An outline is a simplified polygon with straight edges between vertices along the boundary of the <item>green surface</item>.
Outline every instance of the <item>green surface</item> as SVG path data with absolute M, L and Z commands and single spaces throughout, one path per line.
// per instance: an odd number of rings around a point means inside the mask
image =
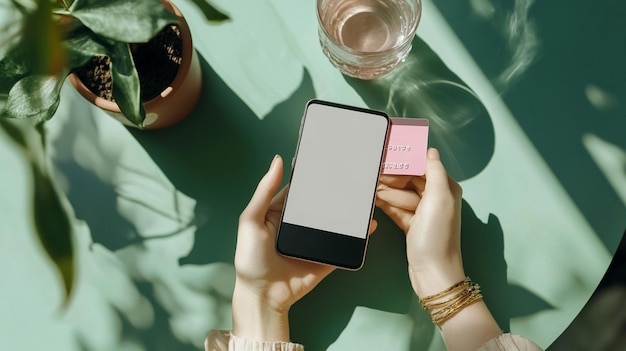
M 367 82 L 342 77 L 328 62 L 319 49 L 313 3 L 279 1 L 215 2 L 232 20 L 221 24 L 209 24 L 191 2 L 176 1 L 190 23 L 203 71 L 203 95 L 190 117 L 174 127 L 158 131 L 130 131 L 83 100 L 69 85 L 64 87 L 58 112 L 47 125 L 51 164 L 56 167 L 55 179 L 73 207 L 77 268 L 76 291 L 66 312 L 62 310 L 63 284 L 37 242 L 30 212 L 32 189 L 28 166 L 6 136 L 0 136 L 0 195 L 0 350 L 39 350 L 44 339 L 48 350 L 200 350 L 207 329 L 229 328 L 237 218 L 275 153 L 291 160 L 305 101 L 316 98 L 381 109 L 394 116 L 427 117 L 431 120 L 431 145 L 441 149 L 447 168 L 463 186 L 463 251 L 467 273 L 484 288 L 485 299 L 503 329 L 523 334 L 546 348 L 568 325 L 588 299 L 606 269 L 626 224 L 626 131 L 624 92 L 626 48 L 617 42 L 625 35 L 621 22 L 626 6 L 616 1 L 603 1 L 591 10 L 583 2 L 494 4 L 487 1 L 424 3 L 424 12 L 410 58 L 390 76 Z M 418 306 L 407 281 L 403 234 L 378 211 L 379 228 L 372 238 L 364 268 L 357 272 L 336 271 L 292 309 L 292 337 L 312 350 L 442 350 L 437 330 Z

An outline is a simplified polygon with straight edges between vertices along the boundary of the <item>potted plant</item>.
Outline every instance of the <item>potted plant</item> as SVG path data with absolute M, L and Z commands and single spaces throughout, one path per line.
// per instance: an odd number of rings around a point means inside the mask
M 10 0 L 14 10 L 23 18 L 21 27 L 5 44 L 8 48 L 0 53 L 0 112 L 3 117 L 16 118 L 35 118 L 43 121 L 52 117 L 58 105 L 61 86 L 68 75 L 79 92 L 89 100 L 108 111 L 125 123 L 140 128 L 156 128 L 170 125 L 177 121 L 165 121 L 163 117 L 172 114 L 174 108 L 179 119 L 191 109 L 200 92 L 200 80 L 199 63 L 191 42 L 190 32 L 180 12 L 170 1 L 148 0 L 37 0 L 34 6 L 27 6 L 19 0 Z M 140 77 L 141 70 L 136 64 L 138 53 L 145 52 L 151 40 L 162 37 L 163 31 L 174 32 L 180 41 L 180 56 L 173 59 L 181 61 L 171 82 L 166 82 L 163 90 L 155 94 L 156 98 L 142 96 L 142 92 L 149 83 L 142 87 L 141 81 L 148 80 L 150 75 Z M 101 97 L 98 91 L 92 92 L 76 75 L 95 58 L 100 59 L 105 58 L 110 64 L 108 68 L 109 99 Z M 202 0 L 195 0 L 210 21 L 219 21 L 229 18 Z M 180 104 L 168 102 L 162 108 L 160 100 L 184 97 L 191 100 Z
M 167 123 L 150 120 L 151 102 L 141 101 L 141 84 L 133 53 L 141 50 L 137 49 L 157 36 L 174 23 L 179 29 L 183 20 L 181 14 L 169 1 L 148 0 L 9 0 L 0 5 L 4 17 L 0 16 L 0 136 L 8 136 L 22 153 L 31 172 L 33 181 L 33 216 L 36 233 L 45 250 L 60 272 L 68 297 L 72 289 L 74 273 L 74 263 L 72 243 L 71 209 L 67 207 L 67 201 L 56 188 L 45 155 L 45 122 L 53 116 L 59 104 L 61 87 L 68 76 L 80 70 L 95 57 L 107 56 L 111 61 L 110 69 L 112 84 L 111 92 L 128 124 L 141 128 L 165 127 Z M 229 18 L 203 0 L 194 0 L 209 21 L 221 21 Z M 167 91 L 158 95 L 173 96 L 172 90 L 179 86 L 177 74 Z M 182 46 L 182 51 L 194 54 L 190 41 Z M 194 72 L 194 79 L 200 81 L 199 72 Z M 190 62 L 188 70 L 191 71 L 194 64 Z M 18 123 L 15 119 L 26 120 Z

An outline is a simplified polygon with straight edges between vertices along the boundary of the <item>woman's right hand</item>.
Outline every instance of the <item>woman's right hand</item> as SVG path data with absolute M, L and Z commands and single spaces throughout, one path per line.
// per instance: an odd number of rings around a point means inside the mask
M 427 155 L 425 176 L 416 177 L 410 176 L 395 176 L 385 175 L 381 176 L 377 194 L 377 205 L 406 233 L 407 255 L 410 279 L 414 290 L 421 297 L 437 293 L 465 279 L 460 246 L 460 218 L 462 189 L 447 173 L 441 161 L 438 150 L 430 148 Z
M 428 149 L 425 177 L 410 177 L 388 176 L 382 177 L 378 190 L 377 205 L 393 219 L 406 233 L 407 253 L 410 279 L 414 290 L 420 298 L 437 294 L 465 279 L 460 246 L 461 201 L 462 191 L 460 186 L 447 174 L 436 149 Z M 444 342 L 449 351 L 468 350 L 476 350 L 489 341 L 503 334 L 484 302 L 480 300 L 464 307 L 449 319 L 439 324 Z

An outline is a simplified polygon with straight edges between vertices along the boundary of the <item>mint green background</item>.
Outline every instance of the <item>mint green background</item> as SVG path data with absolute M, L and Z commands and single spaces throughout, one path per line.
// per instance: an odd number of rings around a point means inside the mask
M 463 250 L 467 273 L 483 287 L 487 302 L 503 329 L 524 335 L 546 348 L 567 326 L 589 298 L 604 273 L 626 225 L 626 91 L 625 3 L 607 0 L 593 3 L 578 1 L 426 1 L 411 55 L 392 75 L 371 82 L 345 78 L 329 64 L 318 46 L 314 1 L 263 0 L 215 2 L 233 18 L 226 24 L 207 24 L 189 1 L 176 2 L 190 23 L 203 69 L 203 93 L 200 103 L 184 122 L 162 131 L 130 131 L 83 100 L 69 85 L 64 88 L 61 106 L 48 125 L 50 159 L 56 170 L 55 177 L 74 210 L 78 264 L 77 288 L 68 309 L 63 311 L 61 281 L 35 239 L 30 211 L 31 185 L 26 165 L 4 135 L 0 136 L 0 350 L 198 350 L 208 329 L 230 328 L 230 298 L 234 279 L 233 260 L 237 218 L 275 153 L 292 158 L 305 101 L 316 98 L 385 110 L 392 116 L 427 117 L 431 123 L 430 145 L 440 148 L 448 170 L 464 186 Z M 381 213 L 375 213 L 381 225 L 371 240 L 365 267 L 359 272 L 336 271 L 291 310 L 292 338 L 313 350 L 443 350 L 437 330 L 418 306 L 408 283 L 402 233 Z

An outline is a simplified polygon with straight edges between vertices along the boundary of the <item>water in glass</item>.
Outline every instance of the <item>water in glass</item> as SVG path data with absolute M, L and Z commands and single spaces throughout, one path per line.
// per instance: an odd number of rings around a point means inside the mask
M 320 41 L 324 52 L 329 58 L 333 64 L 349 75 L 366 79 L 370 79 L 388 72 L 406 57 L 421 14 L 421 0 L 318 0 L 318 17 L 320 24 Z

